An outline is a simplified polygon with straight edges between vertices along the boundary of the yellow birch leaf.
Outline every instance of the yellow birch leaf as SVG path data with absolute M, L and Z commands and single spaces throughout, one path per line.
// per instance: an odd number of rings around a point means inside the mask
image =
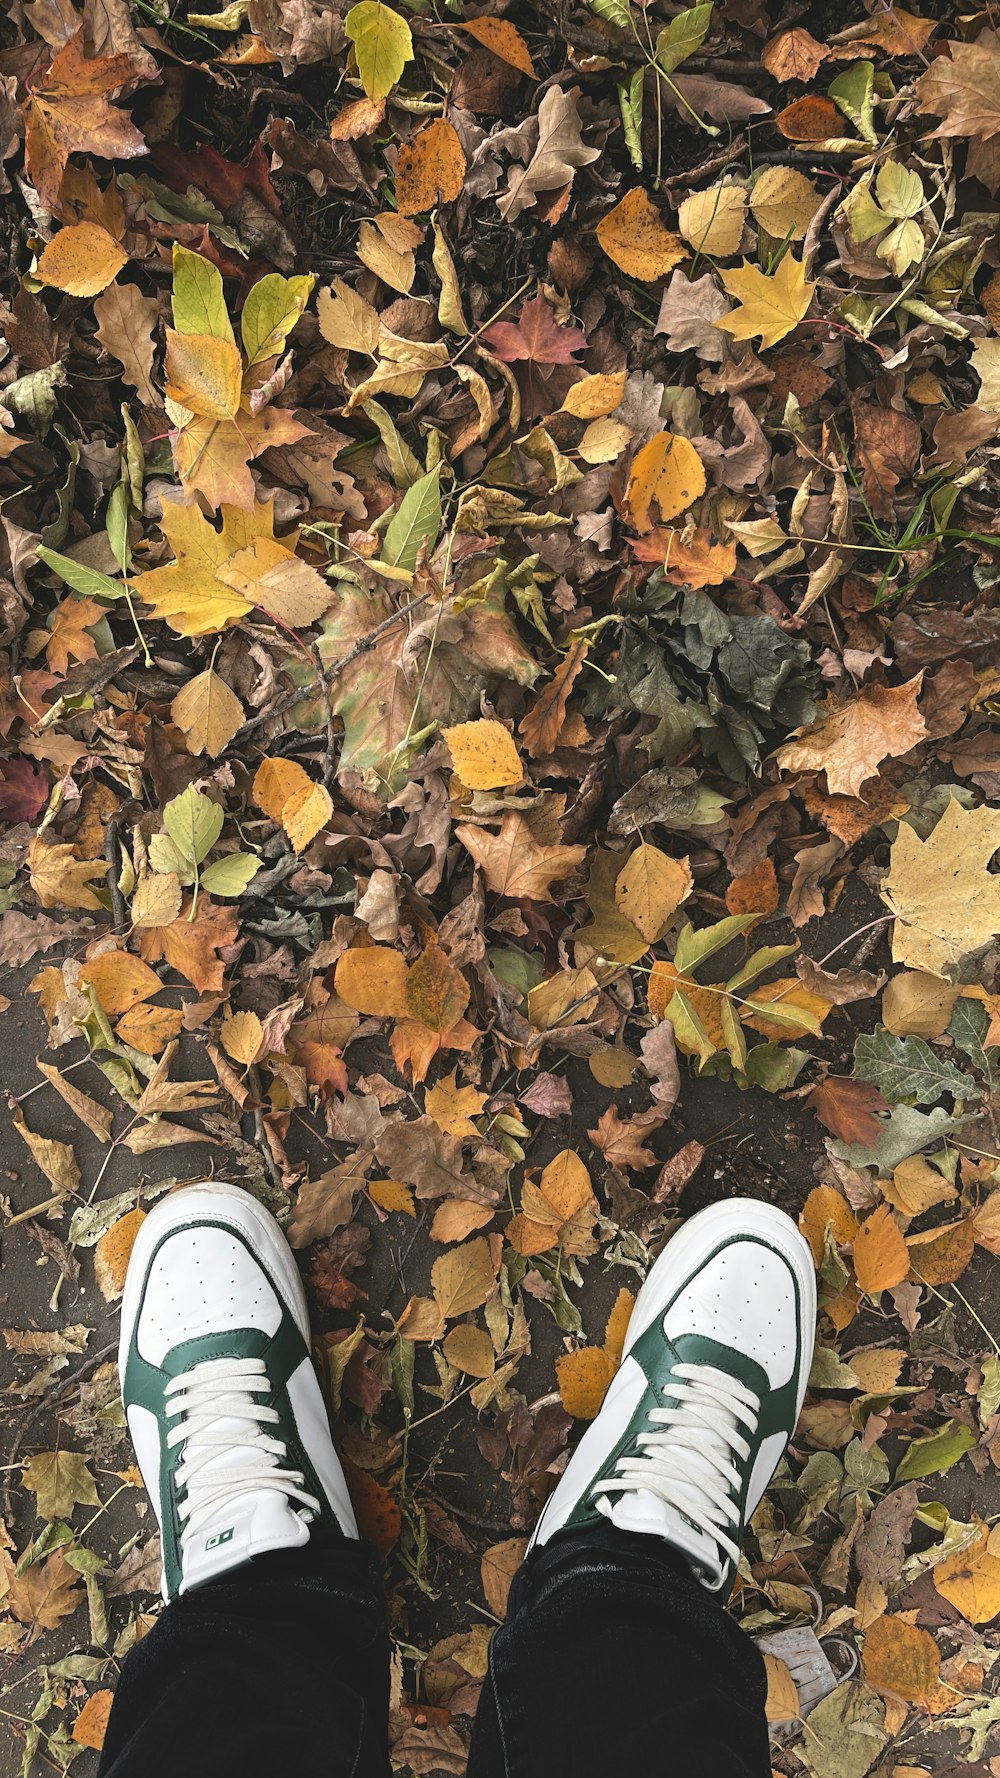
M 452 28 L 465 31 L 493 54 L 530 78 L 537 78 L 529 49 L 523 38 L 512 23 L 504 19 L 483 16 L 461 24 L 456 24 Z
M 495 1288 L 501 1249 L 499 1236 L 485 1237 L 479 1236 L 443 1254 L 433 1262 L 431 1270 L 432 1290 L 441 1315 L 446 1319 L 455 1319 L 483 1305 Z
M 619 372 L 593 374 L 585 376 L 571 386 L 562 404 L 562 411 L 584 420 L 593 420 L 611 415 L 623 399 L 627 374 L 624 370 Z
M 147 1003 L 137 1003 L 117 1022 L 116 1035 L 143 1055 L 158 1056 L 179 1035 L 182 1028 L 183 1016 L 180 1010 L 167 1006 L 154 1006 Z
M 629 1290 L 622 1288 L 618 1294 L 609 1316 L 605 1332 L 604 1349 L 616 1370 L 622 1361 L 624 1342 L 636 1299 Z
M 131 909 L 133 928 L 141 931 L 169 925 L 179 916 L 182 899 L 182 892 L 179 877 L 173 873 L 149 873 L 138 882 L 132 898 Z
M 147 1213 L 138 1206 L 114 1222 L 97 1243 L 94 1256 L 95 1276 L 105 1302 L 117 1301 L 122 1295 L 129 1261 L 136 1238 Z
M 300 854 L 333 815 L 333 804 L 329 792 L 322 784 L 308 780 L 307 785 L 293 792 L 282 807 L 281 821 L 295 852 Z
M 417 1216 L 412 1188 L 404 1183 L 396 1180 L 386 1179 L 370 1181 L 368 1185 L 368 1194 L 375 1204 L 385 1211 L 399 1211 L 413 1218 Z
M 274 820 L 280 821 L 283 809 L 291 796 L 309 788 L 313 782 L 297 762 L 279 757 L 266 757 L 258 768 L 254 778 L 252 793 L 255 801 L 262 810 Z
M 559 1392 L 563 1407 L 574 1418 L 593 1420 L 598 1414 L 614 1372 L 610 1359 L 604 1349 L 599 1347 L 584 1347 L 556 1358 L 556 1373 Z
M 940 1671 L 940 1654 L 934 1639 L 927 1631 L 905 1621 L 901 1616 L 885 1615 L 874 1621 L 865 1632 L 862 1661 L 865 1678 L 878 1691 L 914 1704 L 925 1700 L 937 1684 Z
M 85 221 L 63 228 L 46 246 L 39 259 L 35 275 L 39 282 L 76 297 L 92 297 L 98 295 L 111 283 L 128 260 L 128 255 L 103 226 Z
M 446 1359 L 455 1368 L 473 1377 L 484 1379 L 494 1375 L 496 1364 L 493 1345 L 486 1331 L 471 1324 L 464 1324 L 450 1330 L 443 1343 L 443 1348 Z
M 444 729 L 442 733 L 451 753 L 454 768 L 464 785 L 473 790 L 500 788 L 519 783 L 525 774 L 513 737 L 501 722 L 483 719 L 468 722 Z
M 314 566 L 300 558 L 282 542 L 269 537 L 257 537 L 249 547 L 230 556 L 217 570 L 220 580 L 272 617 L 293 628 L 304 627 L 318 621 L 337 597 L 335 591 Z
M 258 1056 L 263 1038 L 263 1027 L 259 1016 L 250 1010 L 236 1013 L 224 1020 L 221 1029 L 221 1039 L 223 1047 L 231 1059 L 245 1066 L 251 1065 Z
M 774 238 L 780 241 L 787 236 L 793 241 L 802 240 L 821 201 L 819 190 L 803 173 L 786 166 L 765 167 L 754 185 L 750 200 L 750 207 L 757 222 Z
M 765 1652 L 764 1657 L 767 1683 L 766 1714 L 769 1723 L 790 1721 L 799 1717 L 801 1708 L 798 1690 L 787 1663 L 781 1658 Z
M 981 1535 L 972 1546 L 936 1564 L 932 1571 L 932 1577 L 936 1590 L 972 1624 L 977 1625 L 992 1622 L 1000 1613 L 1000 1558 L 989 1550 L 990 1534 L 985 1526 Z

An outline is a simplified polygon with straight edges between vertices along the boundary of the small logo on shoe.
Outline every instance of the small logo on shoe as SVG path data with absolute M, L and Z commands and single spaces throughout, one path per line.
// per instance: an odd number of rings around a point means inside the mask
M 206 1551 L 214 1549 L 223 1545 L 231 1541 L 234 1535 L 234 1528 L 230 1527 L 213 1535 L 206 1540 L 205 1547 Z

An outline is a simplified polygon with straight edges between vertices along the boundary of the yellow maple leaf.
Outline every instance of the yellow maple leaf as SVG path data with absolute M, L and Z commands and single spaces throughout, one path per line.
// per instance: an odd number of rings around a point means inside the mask
M 425 1110 L 444 1133 L 459 1136 L 478 1136 L 479 1132 L 471 1119 L 481 1113 L 486 1103 L 486 1096 L 472 1087 L 459 1087 L 457 1083 L 457 1070 L 453 1070 L 451 1075 L 440 1080 L 425 1093 Z
M 714 324 L 741 340 L 760 336 L 762 349 L 775 345 L 795 328 L 808 311 L 816 285 L 806 280 L 803 263 L 787 252 L 775 272 L 770 276 L 745 260 L 741 268 L 721 271 L 720 275 L 726 291 L 738 299 L 739 306 Z
M 104 904 L 90 885 L 107 878 L 108 867 L 105 861 L 80 860 L 75 855 L 72 845 L 60 842 L 48 844 L 36 835 L 27 850 L 31 886 L 43 908 L 100 910 Z
M 242 558 L 258 539 L 274 545 L 273 501 L 256 503 L 249 509 L 221 506 L 221 528 L 216 528 L 196 505 L 165 504 L 160 525 L 173 550 L 175 561 L 136 577 L 134 584 L 138 596 L 179 635 L 189 637 L 215 633 L 231 626 L 253 609 L 252 589 L 241 580 L 238 589 L 226 585 L 220 577 L 223 567 L 234 558 Z
M 1000 811 L 985 806 L 969 810 L 953 799 L 926 840 L 902 821 L 890 854 L 890 871 L 880 893 L 896 917 L 892 953 L 895 961 L 943 977 L 963 956 L 990 942 L 1000 931 L 1000 877 L 989 874 L 987 866 L 1000 844 Z

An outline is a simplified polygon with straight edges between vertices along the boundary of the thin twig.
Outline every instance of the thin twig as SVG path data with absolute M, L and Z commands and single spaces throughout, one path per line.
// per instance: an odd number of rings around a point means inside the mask
M 109 866 L 106 876 L 106 881 L 112 905 L 113 922 L 115 933 L 122 933 L 129 924 L 127 906 L 119 886 L 119 879 L 121 868 L 121 851 L 118 835 L 119 815 L 112 815 L 107 823 L 104 842 L 104 856 Z
M 358 640 L 346 654 L 321 672 L 312 683 L 321 682 L 327 686 L 358 658 L 371 649 L 386 632 L 430 599 L 436 589 L 431 588 L 397 610 Z M 229 752 L 267 722 L 283 714 L 295 704 L 301 702 L 313 686 L 307 685 L 293 690 L 243 725 L 230 744 Z
M 113 1342 L 88 1357 L 82 1365 L 78 1367 L 71 1377 L 61 1379 L 47 1390 L 39 1399 L 20 1427 L 9 1455 L 9 1468 L 16 1466 L 19 1453 L 33 1424 L 48 1407 L 83 1381 L 107 1359 L 117 1348 L 117 1342 Z M 4 1513 L 10 1516 L 13 1510 L 13 1495 L 10 1485 L 5 1483 L 2 1490 L 4 1498 Z

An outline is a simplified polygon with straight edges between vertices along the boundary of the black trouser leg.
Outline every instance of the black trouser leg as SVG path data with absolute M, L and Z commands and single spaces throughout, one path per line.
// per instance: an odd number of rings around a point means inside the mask
M 389 1643 L 376 1558 L 370 1546 L 317 1530 L 302 1549 L 271 1552 L 173 1602 L 124 1664 L 108 1726 L 98 1778 L 317 1778 L 388 1778 Z
M 722 1603 L 691 1578 L 683 1564 L 659 1540 L 607 1527 L 575 1536 L 533 1552 L 513 1583 L 506 1622 L 492 1638 L 490 1665 L 474 1727 L 468 1778 L 550 1778 L 561 1772 L 576 1778 L 612 1778 L 616 1775 L 669 1773 L 684 1778 L 770 1778 L 763 1660 L 758 1650 L 727 1613 Z

